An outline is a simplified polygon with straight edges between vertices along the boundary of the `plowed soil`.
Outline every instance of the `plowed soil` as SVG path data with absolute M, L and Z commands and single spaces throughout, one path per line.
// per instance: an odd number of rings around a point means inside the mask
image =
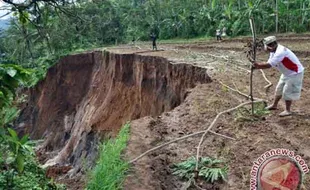
M 244 53 L 246 42 L 251 38 L 239 38 L 217 42 L 212 40 L 196 43 L 158 44 L 159 51 L 150 51 L 151 44 L 140 44 L 114 48 L 109 49 L 116 52 L 121 51 L 127 51 L 144 54 L 166 57 L 174 63 L 186 63 L 206 68 L 213 81 L 208 84 L 200 84 L 193 89 L 189 89 L 187 97 L 183 103 L 171 111 L 164 113 L 158 117 L 146 117 L 133 121 L 131 127 L 131 135 L 126 152 L 125 159 L 131 160 L 149 149 L 166 142 L 185 135 L 204 130 L 208 127 L 218 113 L 227 109 L 233 108 L 248 99 L 224 87 L 221 82 L 246 94 L 249 94 L 249 63 Z M 277 115 L 284 109 L 284 101 L 280 102 L 279 109 L 255 120 L 240 119 L 240 112 L 236 111 L 222 116 L 216 126 L 211 129 L 216 132 L 235 138 L 235 140 L 226 139 L 209 133 L 202 146 L 201 155 L 217 158 L 226 162 L 229 167 L 228 182 L 220 184 L 202 184 L 201 187 L 205 189 L 221 189 L 238 190 L 249 189 L 251 168 L 255 160 L 266 151 L 277 148 L 284 148 L 289 149 L 300 155 L 310 167 L 310 98 L 309 44 L 310 35 L 281 35 L 278 42 L 288 47 L 297 54 L 306 69 L 301 99 L 293 103 L 294 115 L 282 118 Z M 172 190 L 181 189 L 187 181 L 183 181 L 172 175 L 172 165 L 185 160 L 191 156 L 195 156 L 198 144 L 201 136 L 196 136 L 164 147 L 144 157 L 133 164 L 125 183 L 124 189 L 131 190 Z M 265 99 L 270 103 L 273 98 L 274 89 L 281 74 L 276 69 L 269 69 L 264 72 L 273 85 L 267 93 L 264 87 L 267 83 L 258 69 L 254 71 L 254 97 Z M 304 189 L 310 189 L 310 177 L 308 173 L 304 177 Z M 258 60 L 266 61 L 269 53 L 263 52 L 258 52 Z M 193 185 L 190 189 L 196 189 Z

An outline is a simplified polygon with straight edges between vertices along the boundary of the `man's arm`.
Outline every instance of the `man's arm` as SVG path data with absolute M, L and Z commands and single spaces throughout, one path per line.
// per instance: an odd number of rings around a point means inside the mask
M 267 63 L 262 63 L 254 62 L 253 64 L 255 69 L 267 69 L 272 67 L 271 64 Z

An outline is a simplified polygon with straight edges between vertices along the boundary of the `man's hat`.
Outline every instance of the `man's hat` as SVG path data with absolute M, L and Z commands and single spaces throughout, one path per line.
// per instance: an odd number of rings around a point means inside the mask
M 276 41 L 276 37 L 274 36 L 269 36 L 263 39 L 264 46 L 265 45 L 267 45 L 271 43 Z

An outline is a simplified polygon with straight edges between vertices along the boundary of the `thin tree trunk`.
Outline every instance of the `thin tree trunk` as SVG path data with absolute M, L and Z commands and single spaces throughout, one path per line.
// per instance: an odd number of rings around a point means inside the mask
M 248 20 L 250 21 L 250 25 L 252 33 L 253 41 L 252 45 L 253 55 L 252 59 L 253 59 L 255 63 L 256 59 L 256 32 L 254 20 L 255 19 L 251 18 Z M 251 103 L 252 111 L 252 115 L 254 115 L 254 106 L 253 89 L 253 74 L 254 68 L 252 63 L 251 67 L 250 80 L 250 96 L 252 104 Z
M 305 18 L 305 2 L 303 2 L 302 16 L 302 26 L 304 24 Z
M 289 14 L 289 1 L 287 1 L 287 8 L 286 15 L 287 13 L 286 17 L 287 16 L 286 28 L 286 32 L 288 32 L 289 16 L 290 12 Z
M 27 32 L 25 27 L 23 25 L 22 27 L 22 31 L 26 42 L 26 46 L 29 52 L 32 59 L 34 58 L 33 55 L 31 48 L 30 42 L 27 36 Z
M 265 21 L 264 14 L 262 14 L 262 20 L 263 18 L 262 27 L 262 34 L 265 34 Z
M 276 0 L 276 33 L 278 33 L 278 0 Z
M 300 0 L 300 13 L 301 17 L 300 20 L 301 18 L 300 23 L 301 25 L 303 15 L 302 6 L 302 2 Z

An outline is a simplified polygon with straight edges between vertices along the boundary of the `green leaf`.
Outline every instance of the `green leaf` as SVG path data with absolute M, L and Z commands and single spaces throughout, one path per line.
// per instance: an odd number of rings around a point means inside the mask
M 23 172 L 25 163 L 25 161 L 24 163 L 25 159 L 24 154 L 23 156 L 20 152 L 18 155 L 17 153 L 16 160 L 16 164 L 18 172 L 21 173 Z
M 17 133 L 15 132 L 16 131 L 10 128 L 8 128 L 8 130 L 12 138 L 17 141 L 19 140 Z
M 23 147 L 23 151 L 24 150 L 29 154 L 33 154 L 34 153 L 33 148 L 34 144 L 32 147 L 32 143 L 31 145 L 30 141 L 27 141 L 27 144 L 26 144 L 21 147 Z
M 27 135 L 29 134 L 25 135 L 21 138 L 20 143 L 23 145 L 27 143 L 29 139 L 29 135 Z
M 11 156 L 8 156 L 5 161 L 7 165 L 8 164 L 9 165 L 15 162 L 15 157 Z
M 5 131 L 4 127 L 1 127 L 0 125 L 0 138 L 4 138 L 3 135 L 5 135 Z
M 211 6 L 212 10 L 215 8 L 217 0 L 212 0 L 212 2 Z
M 253 8 L 253 3 L 250 1 L 248 1 L 248 6 L 251 8 Z
M 20 111 L 15 107 L 10 107 L 8 108 L 4 108 L 4 113 L 3 117 L 4 119 L 4 123 L 10 123 L 12 121 L 19 115 Z
M 14 77 L 16 74 L 17 72 L 18 71 L 12 68 L 8 68 L 7 73 L 9 75 L 12 77 Z

